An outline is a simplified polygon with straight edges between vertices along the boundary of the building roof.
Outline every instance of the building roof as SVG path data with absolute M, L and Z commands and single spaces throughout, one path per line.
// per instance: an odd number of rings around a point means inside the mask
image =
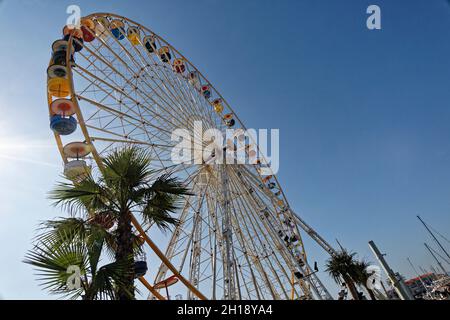
M 410 284 L 420 280 L 421 279 L 428 278 L 426 277 L 434 276 L 434 273 L 430 272 L 431 273 L 428 273 L 421 275 L 418 277 L 410 279 L 405 281 L 406 284 Z

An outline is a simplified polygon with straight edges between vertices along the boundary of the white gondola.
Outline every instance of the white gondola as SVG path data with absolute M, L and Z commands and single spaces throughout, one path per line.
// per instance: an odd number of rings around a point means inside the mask
M 91 172 L 91 167 L 87 165 L 87 163 L 83 160 L 75 160 L 67 163 L 64 167 L 64 174 L 68 179 L 73 180 L 77 180 L 86 176 L 87 175 Z

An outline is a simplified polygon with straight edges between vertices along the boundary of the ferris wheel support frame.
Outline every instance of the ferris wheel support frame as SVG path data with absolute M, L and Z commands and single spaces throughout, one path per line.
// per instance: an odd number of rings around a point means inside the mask
M 224 165 L 220 167 L 222 183 L 223 193 L 223 201 L 222 208 L 224 216 L 223 219 L 223 231 L 225 246 L 226 251 L 224 264 L 226 277 L 224 277 L 224 286 L 225 290 L 224 297 L 228 300 L 235 300 L 236 289 L 235 284 L 235 275 L 233 271 L 233 265 L 234 265 L 232 257 L 233 255 L 231 249 L 232 235 L 232 231 L 230 217 L 228 182 L 228 176 Z

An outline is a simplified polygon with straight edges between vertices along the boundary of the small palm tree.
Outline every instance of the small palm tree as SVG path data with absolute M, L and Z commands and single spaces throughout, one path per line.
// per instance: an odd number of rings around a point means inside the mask
M 355 279 L 354 279 L 357 284 L 365 288 L 369 295 L 372 300 L 376 300 L 376 298 L 373 290 L 369 288 L 367 284 L 368 280 L 371 275 L 371 274 L 368 273 L 367 269 L 370 264 L 367 262 L 363 260 L 359 261 L 355 261 L 354 263 Z
M 340 285 L 342 284 L 342 280 L 344 281 L 352 296 L 354 300 L 359 300 L 359 296 L 355 284 L 354 278 L 355 274 L 354 263 L 354 258 L 355 254 L 342 249 L 330 258 L 327 262 L 326 266 L 326 270 L 335 281 L 337 283 Z
M 123 275 L 126 271 L 120 263 L 115 262 L 99 266 L 103 248 L 109 247 L 106 243 L 111 241 L 110 235 L 100 226 L 78 219 L 70 218 L 44 222 L 44 232 L 37 237 L 34 248 L 28 252 L 24 262 L 34 266 L 39 273 L 39 279 L 44 287 L 49 290 L 51 294 L 56 294 L 75 299 L 82 297 L 83 300 L 116 299 L 117 295 L 116 289 L 121 283 Z
M 155 178 L 155 172 L 150 169 L 150 158 L 147 152 L 137 147 L 126 147 L 126 148 L 114 151 L 103 159 L 102 174 L 97 180 L 90 174 L 85 179 L 75 184 L 69 183 L 60 183 L 50 194 L 50 198 L 54 200 L 56 205 L 61 205 L 69 210 L 72 215 L 77 211 L 88 212 L 89 218 L 102 221 L 112 218 L 117 225 L 114 235 L 115 240 L 114 255 L 115 261 L 126 269 L 117 289 L 117 297 L 121 300 L 134 299 L 135 294 L 134 279 L 134 242 L 132 228 L 132 212 L 137 212 L 146 223 L 153 223 L 163 230 L 167 229 L 179 222 L 170 215 L 177 209 L 182 196 L 189 195 L 188 191 L 178 179 L 166 174 Z

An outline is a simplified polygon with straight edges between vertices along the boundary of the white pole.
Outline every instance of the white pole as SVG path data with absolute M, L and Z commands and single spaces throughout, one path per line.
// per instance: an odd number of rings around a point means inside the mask
M 404 283 L 399 274 L 394 273 L 384 258 L 384 256 L 379 250 L 373 241 L 369 241 L 369 246 L 372 251 L 379 262 L 390 280 L 400 299 L 405 300 L 414 300 L 414 297 L 409 289 Z

